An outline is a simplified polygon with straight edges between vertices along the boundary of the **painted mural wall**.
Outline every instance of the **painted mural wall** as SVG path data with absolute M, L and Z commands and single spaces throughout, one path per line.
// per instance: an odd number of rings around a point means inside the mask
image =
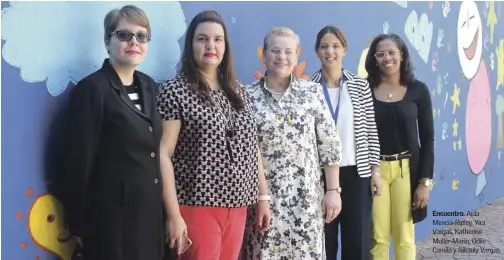
M 394 32 L 402 36 L 408 44 L 416 69 L 416 75 L 429 86 L 432 93 L 436 143 L 435 184 L 431 194 L 430 210 L 472 210 L 504 194 L 502 167 L 504 144 L 503 116 L 504 110 L 504 30 L 503 3 L 491 1 L 437 2 L 390 2 L 361 3 L 255 2 L 142 2 L 134 3 L 147 11 L 152 24 L 153 36 L 148 57 L 140 69 L 159 81 L 175 76 L 185 30 L 193 16 L 206 8 L 220 11 L 228 26 L 239 79 L 244 82 L 252 82 L 260 77 L 265 70 L 261 60 L 263 37 L 271 27 L 280 25 L 292 28 L 301 36 L 300 62 L 295 71 L 297 76 L 307 78 L 320 67 L 314 51 L 315 37 L 319 29 L 328 24 L 339 26 L 346 32 L 349 44 L 348 52 L 344 60 L 344 67 L 365 77 L 364 60 L 372 37 L 383 32 Z M 102 35 L 103 18 L 110 9 L 120 7 L 126 3 L 114 2 L 2 2 L 2 161 L 2 259 L 55 259 L 70 260 L 75 246 L 65 228 L 61 205 L 50 193 L 51 181 L 45 167 L 48 155 L 47 150 L 53 137 L 52 130 L 68 99 L 68 95 L 75 83 L 98 68 L 106 56 Z M 418 241 L 432 232 L 432 216 L 415 227 Z

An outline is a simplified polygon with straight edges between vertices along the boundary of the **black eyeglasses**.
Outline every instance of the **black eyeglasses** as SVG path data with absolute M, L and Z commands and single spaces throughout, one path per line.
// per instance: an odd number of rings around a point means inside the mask
M 125 42 L 130 42 L 134 35 L 136 39 L 139 43 L 146 43 L 150 41 L 152 36 L 147 33 L 141 32 L 135 34 L 128 31 L 116 31 L 112 33 L 111 32 L 111 36 L 115 34 L 118 39 L 119 40 Z

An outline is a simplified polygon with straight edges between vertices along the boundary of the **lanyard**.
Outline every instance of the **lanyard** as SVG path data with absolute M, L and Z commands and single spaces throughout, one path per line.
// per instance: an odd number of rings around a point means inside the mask
M 339 80 L 338 100 L 336 106 L 336 107 L 333 112 L 332 106 L 333 108 L 332 103 L 329 94 L 327 86 L 323 78 L 322 79 L 321 84 L 323 87 L 325 98 L 328 104 L 333 118 L 335 122 L 336 123 L 337 123 L 339 111 L 340 103 L 344 81 L 344 77 L 343 73 L 342 73 Z

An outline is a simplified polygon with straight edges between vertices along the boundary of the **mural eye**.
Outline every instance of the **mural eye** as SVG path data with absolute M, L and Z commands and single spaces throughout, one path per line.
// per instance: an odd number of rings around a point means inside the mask
M 412 29 L 412 33 L 415 33 L 415 26 L 413 26 Z
M 54 222 L 55 218 L 55 216 L 51 214 L 52 215 L 48 215 L 47 217 L 47 221 L 50 223 Z

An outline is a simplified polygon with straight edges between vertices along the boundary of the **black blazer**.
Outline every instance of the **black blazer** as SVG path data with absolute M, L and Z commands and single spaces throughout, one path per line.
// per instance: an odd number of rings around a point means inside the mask
M 64 121 L 64 133 L 56 155 L 59 164 L 55 167 L 55 194 L 63 203 L 67 222 L 72 233 L 84 239 L 84 259 L 103 260 L 160 260 L 163 254 L 162 185 L 158 152 L 162 133 L 162 122 L 156 108 L 156 98 L 157 84 L 148 76 L 138 71 L 134 73 L 135 83 L 139 86 L 144 112 L 139 111 L 130 99 L 116 72 L 106 58 L 102 68 L 81 80 L 73 90 Z

